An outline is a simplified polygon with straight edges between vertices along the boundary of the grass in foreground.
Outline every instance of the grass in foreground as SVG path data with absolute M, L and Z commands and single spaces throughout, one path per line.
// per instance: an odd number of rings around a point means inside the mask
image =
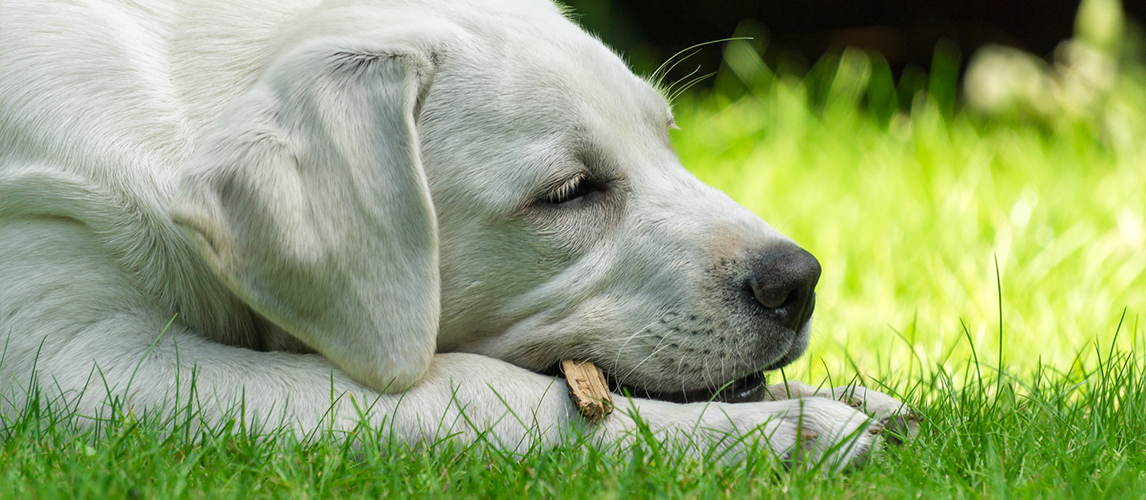
M 576 447 L 534 451 L 521 458 L 504 456 L 479 447 L 462 450 L 441 446 L 419 453 L 373 445 L 355 451 L 331 436 L 319 436 L 303 444 L 285 436 L 276 440 L 230 429 L 195 428 L 176 422 L 176 432 L 164 431 L 172 425 L 120 416 L 101 437 L 74 431 L 66 415 L 31 414 L 5 418 L 0 443 L 0 498 L 537 498 L 805 498 L 962 498 L 1050 497 L 1069 498 L 1143 498 L 1146 493 L 1146 367 L 1140 357 L 1097 351 L 1094 370 L 1076 369 L 1063 373 L 1037 366 L 1025 378 L 998 377 L 986 367 L 970 364 L 964 369 L 975 374 L 965 387 L 957 387 L 948 373 L 937 371 L 916 380 L 905 395 L 926 417 L 921 436 L 906 446 L 888 448 L 866 468 L 842 474 L 786 468 L 762 456 L 731 468 L 663 453 L 655 444 L 643 443 L 627 458 Z

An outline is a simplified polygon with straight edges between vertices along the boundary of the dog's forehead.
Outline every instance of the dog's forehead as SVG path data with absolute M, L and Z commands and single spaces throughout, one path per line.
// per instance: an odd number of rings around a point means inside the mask
M 483 5 L 489 11 L 468 12 L 451 20 L 471 36 L 454 53 L 464 73 L 473 80 L 484 79 L 486 84 L 496 86 L 503 99 L 498 100 L 504 105 L 513 101 L 546 102 L 557 112 L 563 106 L 578 106 L 582 112 L 591 112 L 609 118 L 640 118 L 661 127 L 669 123 L 669 107 L 662 95 L 644 80 L 633 74 L 619 56 L 567 18 L 546 0 L 528 0 L 511 4 L 531 5 L 540 3 L 551 8 L 517 9 L 498 3 L 496 9 Z M 516 107 L 508 106 L 506 110 L 512 112 Z
M 559 13 L 546 11 L 509 17 L 499 12 L 475 14 L 450 20 L 469 35 L 446 53 L 422 113 L 424 158 L 435 167 L 427 171 L 437 192 L 464 192 L 486 198 L 503 210 L 522 199 L 526 191 L 576 168 L 578 150 L 616 150 L 618 142 L 633 147 L 639 142 L 651 142 L 653 147 L 667 146 L 666 130 L 670 122 L 669 106 L 663 96 L 643 79 L 633 74 L 620 57 Z M 458 177 L 437 170 L 461 168 L 465 165 L 482 165 L 479 174 L 466 176 L 466 185 L 450 186 Z

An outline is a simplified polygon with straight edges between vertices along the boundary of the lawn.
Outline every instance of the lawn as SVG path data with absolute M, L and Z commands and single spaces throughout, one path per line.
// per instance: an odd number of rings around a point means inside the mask
M 406 452 L 381 445 L 352 449 L 320 436 L 302 443 L 260 432 L 178 425 L 175 432 L 161 431 L 167 425 L 125 414 L 99 435 L 74 432 L 65 413 L 6 414 L 0 421 L 0 498 L 585 498 L 854 498 L 1146 498 L 1146 245 L 1146 72 L 1128 57 L 1102 102 L 1085 113 L 1043 115 L 975 112 L 956 101 L 953 54 L 940 47 L 932 73 L 893 81 L 879 57 L 852 51 L 820 61 L 806 74 L 774 74 L 744 41 L 728 49 L 728 66 L 716 77 L 715 90 L 686 93 L 677 98 L 674 143 L 683 163 L 703 180 L 723 190 L 816 255 L 823 265 L 812 344 L 807 355 L 782 375 L 814 384 L 860 383 L 899 395 L 925 415 L 921 436 L 904 446 L 888 448 L 865 468 L 843 473 L 783 466 L 762 455 L 732 467 L 663 453 L 655 442 L 644 442 L 625 457 L 572 446 L 509 457 L 479 446 Z

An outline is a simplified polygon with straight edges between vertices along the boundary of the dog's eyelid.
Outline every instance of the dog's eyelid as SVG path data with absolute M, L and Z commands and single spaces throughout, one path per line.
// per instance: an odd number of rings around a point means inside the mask
M 522 207 L 548 207 L 573 206 L 565 204 L 588 196 L 611 192 L 621 185 L 623 177 L 603 149 L 589 140 L 583 129 L 578 129 L 570 142 L 565 144 L 565 154 L 553 155 L 547 159 L 549 173 L 544 181 L 540 183 L 530 201 Z
M 550 201 L 557 201 L 569 199 L 573 193 L 575 193 L 582 182 L 584 182 L 584 175 L 578 175 L 559 186 L 550 196 Z
M 588 178 L 587 172 L 580 171 L 546 191 L 547 193 L 543 198 L 543 202 L 550 204 L 561 204 L 572 200 L 578 198 L 591 191 L 597 190 L 597 187 Z
M 537 199 L 539 204 L 550 206 L 559 206 L 592 195 L 612 190 L 616 179 L 610 178 L 603 178 L 586 170 L 579 170 L 572 175 L 563 177 L 558 181 L 548 185 Z

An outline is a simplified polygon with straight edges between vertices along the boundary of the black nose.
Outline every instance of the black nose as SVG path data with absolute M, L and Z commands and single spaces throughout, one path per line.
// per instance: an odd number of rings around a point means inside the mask
M 748 281 L 748 285 L 758 302 L 785 326 L 794 330 L 799 328 L 810 319 L 814 306 L 814 290 L 821 273 L 820 263 L 810 253 L 794 245 L 786 245 L 782 247 L 769 249 L 757 262 L 753 275 Z

